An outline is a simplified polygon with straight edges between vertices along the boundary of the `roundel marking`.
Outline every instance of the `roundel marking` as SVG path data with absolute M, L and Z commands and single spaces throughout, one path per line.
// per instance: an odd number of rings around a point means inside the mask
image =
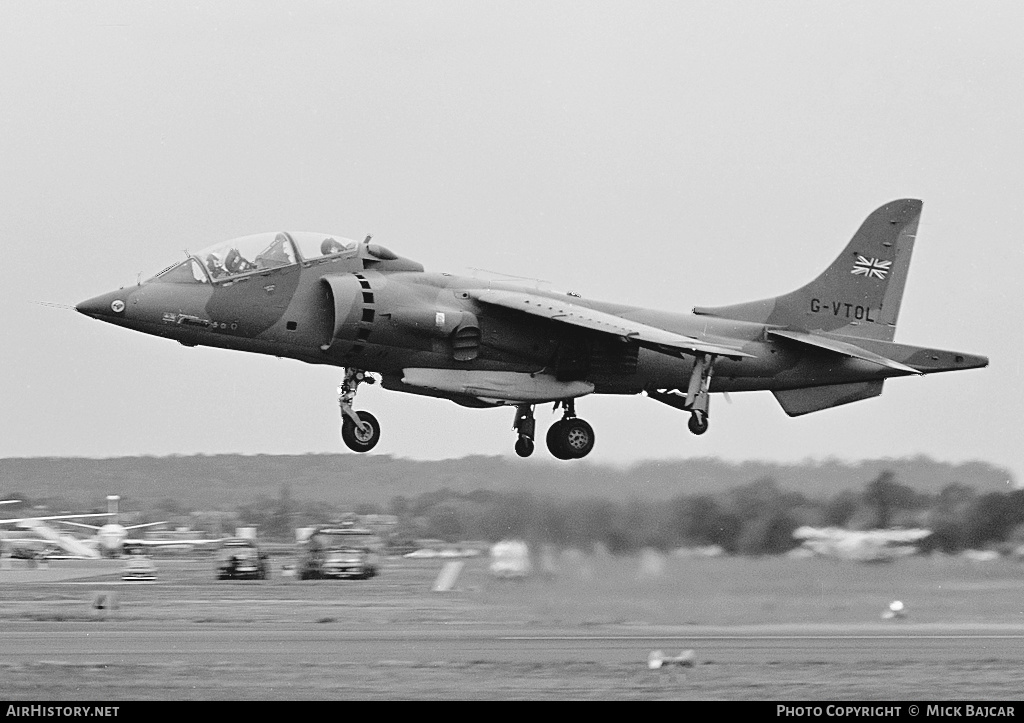
M 125 308 L 125 304 L 123 300 L 117 299 L 111 303 L 111 308 L 115 313 L 119 313 L 123 312 Z

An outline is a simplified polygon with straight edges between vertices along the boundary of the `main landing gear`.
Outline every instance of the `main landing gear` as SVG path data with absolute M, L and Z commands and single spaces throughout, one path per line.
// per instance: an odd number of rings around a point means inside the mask
M 352 368 L 346 368 L 342 384 L 338 388 L 338 398 L 342 419 L 341 436 L 346 445 L 352 450 L 360 453 L 369 451 L 378 443 L 380 436 L 380 425 L 373 415 L 365 411 L 355 411 L 352 406 L 358 386 L 362 383 L 372 384 L 376 381 L 363 370 Z
M 593 448 L 595 440 L 594 430 L 588 422 L 575 416 L 573 399 L 556 402 L 555 409 L 561 406 L 564 410 L 563 418 L 550 426 L 546 436 L 546 443 L 551 454 L 561 460 L 579 459 L 587 455 Z M 514 428 L 519 434 L 514 448 L 520 457 L 529 457 L 534 451 L 535 420 L 532 404 L 518 405 Z

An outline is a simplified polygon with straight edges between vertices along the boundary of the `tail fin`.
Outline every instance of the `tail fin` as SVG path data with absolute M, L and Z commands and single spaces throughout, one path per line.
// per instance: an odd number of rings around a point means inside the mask
M 891 201 L 868 216 L 845 249 L 823 273 L 810 283 L 795 291 L 775 298 L 716 308 L 698 307 L 693 310 L 696 314 L 782 326 L 793 329 L 830 332 L 846 336 L 889 341 L 893 339 L 923 202 L 913 199 Z

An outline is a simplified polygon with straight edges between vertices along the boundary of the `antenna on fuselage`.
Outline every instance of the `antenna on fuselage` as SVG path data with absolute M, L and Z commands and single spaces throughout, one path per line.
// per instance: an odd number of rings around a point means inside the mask
M 368 234 L 365 238 L 363 243 L 366 244 L 368 244 L 372 238 L 372 234 Z

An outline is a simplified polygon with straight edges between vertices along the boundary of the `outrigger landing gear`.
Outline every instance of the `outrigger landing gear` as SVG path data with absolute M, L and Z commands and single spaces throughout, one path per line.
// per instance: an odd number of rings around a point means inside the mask
M 673 390 L 647 390 L 648 396 L 667 405 L 692 413 L 688 423 L 689 430 L 696 435 L 704 434 L 708 430 L 709 424 L 709 391 L 715 355 L 704 354 L 696 358 L 685 395 Z
M 708 354 L 703 354 L 695 360 L 694 366 L 690 378 L 685 402 L 691 411 L 691 417 L 688 423 L 689 430 L 696 435 L 702 435 L 708 430 L 709 402 L 709 389 L 715 356 Z
M 559 401 L 555 403 L 555 410 L 560 404 L 565 411 L 562 419 L 557 421 L 549 427 L 546 438 L 548 448 L 552 455 L 559 459 L 565 460 L 582 458 L 592 450 L 595 442 L 594 429 L 584 420 L 575 417 L 574 403 L 573 399 Z
M 365 411 L 355 411 L 352 406 L 359 383 L 372 384 L 376 381 L 363 370 L 352 368 L 346 368 L 342 384 L 338 388 L 338 398 L 342 419 L 342 439 L 349 448 L 360 453 L 370 451 L 380 439 L 380 425 L 373 415 Z
M 515 450 L 518 455 L 522 457 L 528 457 L 533 453 L 535 445 L 534 439 L 535 431 L 534 405 L 526 404 L 517 405 L 516 419 L 513 428 L 518 432 L 518 436 L 515 446 Z

